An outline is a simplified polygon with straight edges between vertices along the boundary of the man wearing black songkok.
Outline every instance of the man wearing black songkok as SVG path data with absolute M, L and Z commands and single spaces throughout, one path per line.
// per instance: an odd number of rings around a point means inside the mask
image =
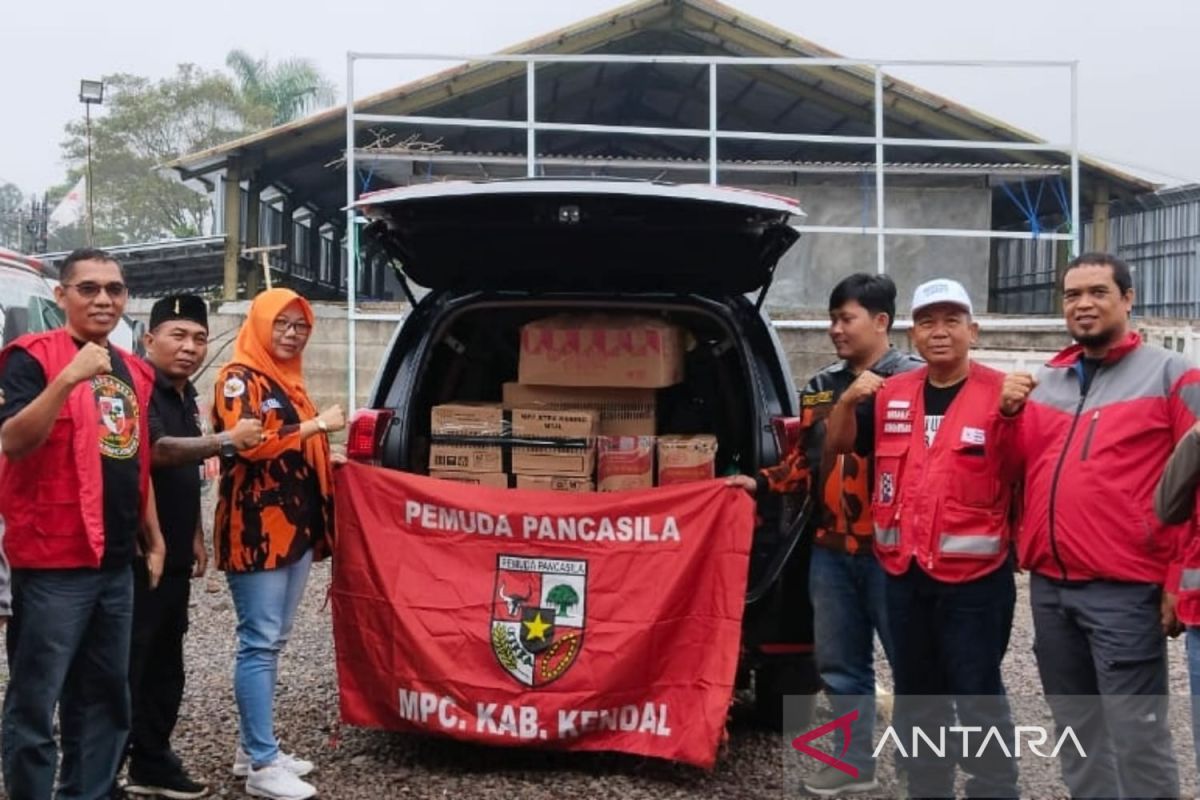
M 203 435 L 192 377 L 204 365 L 208 344 L 208 315 L 203 298 L 181 293 L 162 298 L 153 305 L 145 343 L 148 360 L 157 372 L 148 421 L 152 446 L 151 475 L 167 552 L 163 575 L 157 589 L 150 591 L 143 564 L 135 567 L 134 618 L 130 667 L 132 726 L 128 750 L 129 770 L 126 794 L 189 799 L 205 795 L 208 787 L 190 777 L 169 742 L 179 714 L 184 685 L 183 640 L 187 629 L 191 578 L 203 576 L 208 564 L 200 513 L 201 475 L 205 458 L 222 453 L 229 454 L 258 444 L 261 439 L 261 422 L 246 419 L 231 431 L 217 435 Z

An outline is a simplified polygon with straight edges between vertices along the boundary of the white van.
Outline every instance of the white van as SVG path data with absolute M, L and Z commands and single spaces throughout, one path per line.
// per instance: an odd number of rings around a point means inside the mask
M 64 321 L 63 313 L 56 303 L 53 290 L 59 281 L 50 275 L 46 265 L 35 257 L 0 248 L 0 343 L 5 345 L 27 332 L 40 332 L 60 327 Z M 112 343 L 126 350 L 141 355 L 145 352 L 141 339 L 143 324 L 125 316 L 110 336 Z

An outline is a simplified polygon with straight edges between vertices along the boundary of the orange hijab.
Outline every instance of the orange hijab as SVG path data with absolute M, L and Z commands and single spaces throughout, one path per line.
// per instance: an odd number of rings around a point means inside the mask
M 317 409 L 308 396 L 304 384 L 302 368 L 302 352 L 292 359 L 281 361 L 274 356 L 271 346 L 274 321 L 286 307 L 293 303 L 298 305 L 310 327 L 314 324 L 314 312 L 307 300 L 292 290 L 277 288 L 261 292 L 253 300 L 244 323 L 235 342 L 231 363 L 247 367 L 265 376 L 282 388 L 303 421 L 317 417 Z M 318 474 L 322 494 L 328 497 L 332 489 L 332 477 L 329 445 L 326 435 L 313 435 L 302 444 L 304 456 Z

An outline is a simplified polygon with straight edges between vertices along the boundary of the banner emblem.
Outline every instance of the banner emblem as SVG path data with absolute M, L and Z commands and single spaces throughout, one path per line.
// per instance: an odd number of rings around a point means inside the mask
M 585 618 L 587 561 L 507 555 L 498 555 L 492 602 L 491 635 L 492 649 L 502 667 L 521 684 L 536 688 L 547 684 L 562 676 L 573 665 L 582 647 Z

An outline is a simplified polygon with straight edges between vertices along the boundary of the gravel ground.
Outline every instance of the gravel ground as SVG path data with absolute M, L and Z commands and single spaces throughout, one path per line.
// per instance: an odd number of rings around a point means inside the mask
M 319 769 L 309 778 L 321 791 L 320 797 L 336 800 L 394 797 L 431 798 L 628 798 L 778 798 L 797 794 L 787 784 L 796 773 L 796 756 L 782 739 L 749 725 L 743 705 L 735 705 L 729 739 L 712 773 L 649 759 L 605 754 L 575 754 L 487 748 L 439 739 L 344 727 L 338 725 L 333 649 L 328 610 L 324 605 L 331 572 L 327 563 L 315 567 L 291 641 L 281 663 L 276 726 L 286 748 L 316 761 Z M 188 684 L 175 744 L 194 776 L 210 781 L 214 796 L 244 797 L 243 782 L 228 773 L 238 735 L 231 683 L 235 618 L 223 577 L 212 574 L 194 584 L 192 624 L 186 647 Z M 1015 627 L 1004 671 L 1012 694 L 1035 694 L 1039 689 L 1027 602 L 1027 581 L 1021 578 Z M 1182 642 L 1171 642 L 1172 693 L 1187 694 Z M 1052 773 L 1035 781 L 1028 794 L 1039 797 L 1066 796 Z M 1173 714 L 1176 739 L 1190 737 L 1186 711 Z M 896 785 L 887 777 L 880 796 L 894 794 Z M 1194 781 L 1189 762 L 1184 782 Z

